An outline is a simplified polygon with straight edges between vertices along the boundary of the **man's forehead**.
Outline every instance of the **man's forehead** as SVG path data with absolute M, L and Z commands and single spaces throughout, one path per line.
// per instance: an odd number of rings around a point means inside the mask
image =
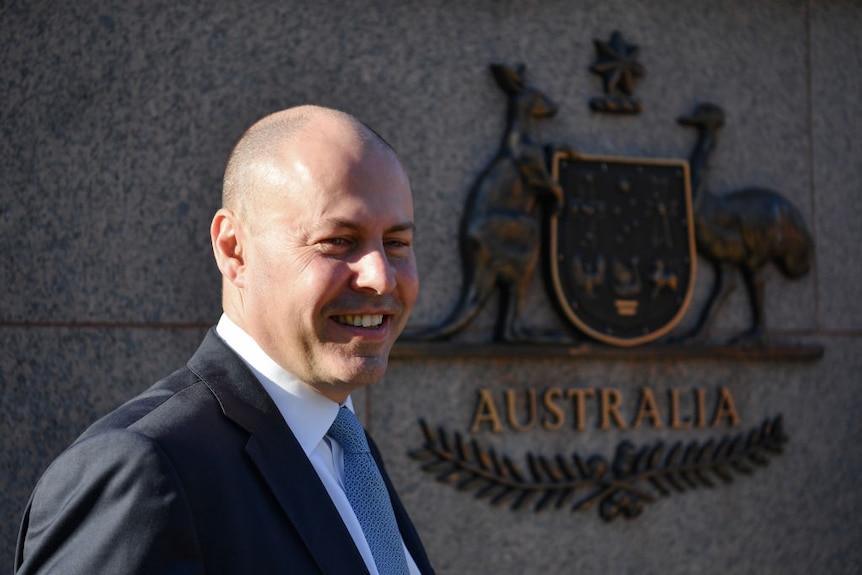
M 387 145 L 376 137 L 372 137 L 367 129 L 342 122 L 331 124 L 308 124 L 288 139 L 283 141 L 273 150 L 275 158 L 287 167 L 295 169 L 307 169 L 313 165 L 350 167 L 361 165 L 373 157 L 386 157 L 400 164 L 397 154 Z

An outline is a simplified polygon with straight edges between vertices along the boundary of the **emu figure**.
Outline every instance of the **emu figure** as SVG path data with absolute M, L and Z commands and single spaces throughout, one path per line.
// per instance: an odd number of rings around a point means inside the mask
M 730 343 L 758 343 L 762 341 L 764 330 L 764 282 L 758 272 L 770 261 L 789 279 L 799 278 L 807 274 L 812 264 L 814 251 L 813 242 L 799 211 L 783 197 L 774 191 L 758 188 L 748 188 L 718 196 L 709 192 L 703 184 L 703 179 L 725 118 L 723 110 L 715 104 L 705 103 L 697 106 L 693 114 L 677 119 L 680 124 L 697 128 L 699 136 L 690 158 L 691 180 L 694 208 L 696 245 L 698 252 L 714 267 L 715 277 L 709 297 L 695 325 L 683 338 L 690 339 L 696 337 L 711 319 L 720 302 L 725 299 L 724 270 L 726 265 L 735 266 L 739 270 L 745 282 L 751 313 L 751 325 L 747 330 L 732 339 Z

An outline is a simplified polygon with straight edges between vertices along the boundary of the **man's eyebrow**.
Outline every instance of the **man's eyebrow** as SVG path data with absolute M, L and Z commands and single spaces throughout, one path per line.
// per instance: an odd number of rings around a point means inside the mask
M 407 231 L 415 231 L 416 227 L 413 222 L 406 222 L 404 223 L 395 225 L 387 229 L 386 232 L 389 233 Z
M 352 230 L 360 231 L 364 226 L 357 222 L 343 219 L 326 219 L 321 221 L 317 227 L 331 226 L 341 228 L 346 228 Z M 413 221 L 407 221 L 401 223 L 395 224 L 383 231 L 386 233 L 394 233 L 408 231 L 414 231 L 416 227 Z

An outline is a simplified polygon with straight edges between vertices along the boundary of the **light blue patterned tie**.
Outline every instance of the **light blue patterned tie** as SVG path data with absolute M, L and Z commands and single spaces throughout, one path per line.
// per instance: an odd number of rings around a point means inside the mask
M 345 492 L 365 535 L 380 575 L 408 575 L 409 571 L 403 549 L 400 534 L 386 487 L 379 470 L 371 454 L 362 425 L 349 409 L 342 406 L 328 434 L 341 444 L 344 452 L 344 476 Z

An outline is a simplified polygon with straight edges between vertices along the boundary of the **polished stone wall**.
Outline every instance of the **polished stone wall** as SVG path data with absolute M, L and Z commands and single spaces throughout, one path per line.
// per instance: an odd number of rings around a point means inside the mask
M 219 315 L 219 278 L 210 253 L 207 225 L 218 205 L 222 167 L 234 142 L 254 120 L 280 108 L 311 102 L 348 110 L 374 127 L 399 150 L 413 182 L 419 232 L 417 250 L 423 289 L 410 325 L 428 326 L 443 319 L 461 290 L 457 226 L 470 185 L 494 154 L 504 127 L 505 98 L 487 70 L 490 62 L 525 62 L 529 81 L 558 103 L 560 114 L 537 125 L 534 137 L 596 155 L 687 158 L 696 134 L 675 122 L 704 100 L 720 104 L 728 117 L 705 184 L 717 195 L 752 186 L 774 188 L 799 208 L 816 243 L 816 263 L 809 276 L 793 282 L 767 267 L 766 312 L 770 341 L 824 350 L 821 358 L 600 353 L 526 353 L 485 346 L 496 305 L 495 298 L 458 340 L 474 344 L 447 354 L 428 346 L 419 354 L 397 353 L 384 380 L 358 397 L 361 413 L 374 434 L 439 573 L 856 573 L 862 563 L 859 448 L 862 365 L 862 269 L 856 258 L 862 235 L 862 4 L 852 0 L 766 0 L 757 2 L 603 1 L 503 1 L 207 2 L 7 0 L 0 5 L 0 283 L 0 512 L 0 564 L 11 565 L 18 522 L 31 488 L 49 461 L 93 419 L 183 363 Z M 749 477 L 733 471 L 733 482 L 657 498 L 634 519 L 601 520 L 598 505 L 586 510 L 511 511 L 437 481 L 407 454 L 423 446 L 420 418 L 526 466 L 527 455 L 612 455 L 616 446 L 698 441 L 745 432 L 780 414 L 789 442 Z M 506 389 L 522 396 L 552 388 L 616 389 L 630 403 L 645 386 L 664 399 L 671 390 L 729 390 L 739 417 L 739 428 L 598 429 L 594 403 L 585 430 L 574 427 L 570 410 L 562 428 L 470 432 L 478 390 L 487 390 L 502 407 Z M 602 80 L 588 70 L 596 55 L 593 39 L 607 40 L 615 29 L 638 48 L 645 76 L 634 84 L 645 111 L 637 116 L 611 116 L 590 111 L 588 99 L 602 94 Z M 709 341 L 718 341 L 746 327 L 748 312 L 741 283 L 712 325 Z M 530 326 L 564 329 L 537 277 L 527 301 Z M 690 326 L 713 276 L 700 261 L 693 305 L 682 323 Z

